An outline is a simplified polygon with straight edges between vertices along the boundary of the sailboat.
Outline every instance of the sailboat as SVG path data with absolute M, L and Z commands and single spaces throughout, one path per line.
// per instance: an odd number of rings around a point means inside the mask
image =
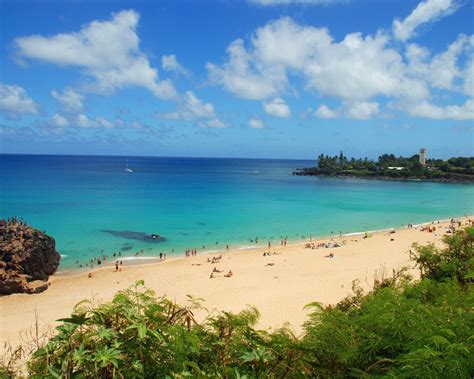
M 128 159 L 126 162 L 126 168 L 123 170 L 126 172 L 132 173 L 133 171 L 130 167 L 129 169 L 128 163 Z

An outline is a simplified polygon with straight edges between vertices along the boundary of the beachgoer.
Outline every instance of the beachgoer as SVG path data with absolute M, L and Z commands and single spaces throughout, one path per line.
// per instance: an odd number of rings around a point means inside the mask
M 233 275 L 233 273 L 230 269 L 228 273 L 223 276 L 225 277 L 232 277 Z

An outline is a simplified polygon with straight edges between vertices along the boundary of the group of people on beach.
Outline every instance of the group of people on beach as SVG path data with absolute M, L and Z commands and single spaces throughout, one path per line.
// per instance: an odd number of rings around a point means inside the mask
M 212 264 L 216 264 L 221 262 L 222 258 L 222 254 L 221 254 L 217 256 L 213 256 L 212 259 L 209 257 L 207 258 L 207 262 Z M 224 272 L 223 270 L 219 270 L 215 265 L 212 271 L 209 278 L 212 279 L 217 277 L 216 273 L 217 274 Z M 223 275 L 225 277 L 229 278 L 233 276 L 233 274 L 232 270 L 229 270 L 228 273 Z
M 222 254 L 218 255 L 220 256 L 211 257 L 213 258 L 211 260 L 208 256 L 207 261 L 209 263 L 210 263 L 214 264 L 220 262 L 220 261 L 222 258 Z
M 341 242 L 332 242 L 334 241 L 316 243 L 312 242 L 307 243 L 305 244 L 305 248 L 317 249 L 322 248 L 337 248 L 342 246 L 346 244 L 346 241 L 344 240 Z
M 215 273 L 220 273 L 224 271 L 218 270 L 215 268 L 214 269 L 211 273 L 210 275 L 210 279 L 212 279 L 216 277 L 217 276 L 213 274 Z M 225 277 L 229 278 L 233 276 L 233 274 L 232 270 L 229 270 L 228 273 L 223 275 Z
M 196 256 L 197 254 L 197 249 L 195 248 L 191 248 L 193 249 L 186 249 L 185 252 L 185 257 Z

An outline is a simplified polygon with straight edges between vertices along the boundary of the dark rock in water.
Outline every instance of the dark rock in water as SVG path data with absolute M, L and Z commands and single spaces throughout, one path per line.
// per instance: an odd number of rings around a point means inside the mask
M 59 265 L 60 257 L 59 253 L 55 249 L 55 240 L 51 237 L 31 227 L 17 223 L 7 223 L 3 220 L 0 220 L 0 295 L 5 295 L 15 293 L 39 293 L 45 291 L 48 287 L 47 279 L 54 273 Z
M 122 245 L 121 248 L 122 251 L 129 251 L 133 249 L 133 245 L 128 243 L 126 243 Z
M 165 238 L 157 234 L 149 234 L 141 232 L 131 231 L 126 231 L 106 230 L 100 230 L 103 232 L 108 233 L 116 237 L 119 237 L 127 239 L 136 240 L 140 241 L 153 243 L 158 242 L 162 242 L 166 240 Z

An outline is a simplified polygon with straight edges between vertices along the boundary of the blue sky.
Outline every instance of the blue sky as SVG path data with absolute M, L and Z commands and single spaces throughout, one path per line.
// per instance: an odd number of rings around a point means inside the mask
M 0 0 L 0 70 L 0 152 L 13 153 L 298 158 L 313 158 L 321 152 L 332 154 L 342 149 L 347 155 L 375 157 L 384 152 L 406 155 L 415 154 L 419 147 L 426 147 L 431 157 L 474 156 L 474 69 L 473 2 L 464 0 L 349 0 L 159 1 L 54 1 Z

